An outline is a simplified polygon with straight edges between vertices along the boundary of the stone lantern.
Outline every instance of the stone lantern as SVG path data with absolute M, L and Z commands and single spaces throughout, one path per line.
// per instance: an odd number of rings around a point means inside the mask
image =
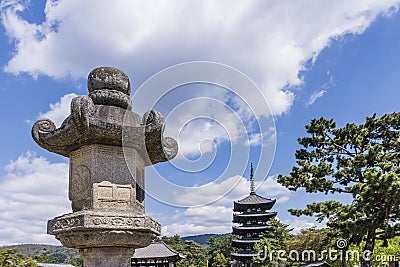
M 43 119 L 36 121 L 32 129 L 32 135 L 37 144 L 50 151 L 70 158 L 69 179 L 69 195 L 73 212 L 60 216 L 48 221 L 47 233 L 55 236 L 65 247 L 78 248 L 83 259 L 85 267 L 128 267 L 135 248 L 148 246 L 161 230 L 160 224 L 148 216 L 144 214 L 144 167 L 169 160 L 177 154 L 178 147 L 176 141 L 169 137 L 163 138 L 164 119 L 159 112 L 152 110 L 145 113 L 143 117 L 131 111 L 130 86 L 129 78 L 120 70 L 110 67 L 101 67 L 93 70 L 88 77 L 89 96 L 78 96 L 71 101 L 71 113 L 58 129 L 51 120 Z

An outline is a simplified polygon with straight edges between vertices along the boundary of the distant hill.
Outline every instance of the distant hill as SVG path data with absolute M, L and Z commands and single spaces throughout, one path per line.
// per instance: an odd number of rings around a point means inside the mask
M 228 234 L 200 234 L 202 235 L 186 236 L 181 238 L 183 241 L 190 240 L 194 241 L 202 245 L 203 246 L 207 246 L 207 242 L 210 237 L 215 236 L 218 238 L 224 236 Z
M 22 244 L 18 245 L 5 246 L 0 247 L 0 249 L 4 249 L 11 248 L 18 249 L 22 255 L 30 257 L 37 255 L 41 255 L 52 259 L 56 259 L 60 263 L 68 262 L 68 260 L 74 260 L 76 261 L 79 257 L 79 253 L 77 249 L 73 249 L 60 246 L 51 245 L 37 244 Z

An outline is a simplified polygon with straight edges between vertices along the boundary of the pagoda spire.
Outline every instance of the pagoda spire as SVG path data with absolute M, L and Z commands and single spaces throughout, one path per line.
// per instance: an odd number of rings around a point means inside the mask
M 250 193 L 253 194 L 255 193 L 254 182 L 254 174 L 253 169 L 253 165 L 251 162 L 250 175 Z

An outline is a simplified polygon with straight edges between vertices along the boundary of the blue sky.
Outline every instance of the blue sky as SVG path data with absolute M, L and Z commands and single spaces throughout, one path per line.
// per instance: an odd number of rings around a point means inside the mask
M 111 3 L 95 1 L 9 1 L 1 1 L 0 54 L 0 105 L 2 131 L 0 161 L 0 244 L 38 242 L 58 244 L 56 240 L 46 234 L 46 220 L 71 211 L 67 195 L 68 179 L 68 159 L 45 151 L 35 144 L 30 135 L 32 123 L 40 117 L 48 117 L 59 123 L 69 114 L 69 100 L 78 95 L 87 95 L 86 76 L 94 67 L 108 65 L 122 69 L 131 79 L 135 112 L 141 113 L 154 107 L 168 117 L 166 133 L 179 139 L 181 154 L 170 163 L 163 163 L 146 169 L 146 188 L 151 195 L 146 197 L 146 212 L 162 224 L 164 234 L 226 233 L 230 231 L 233 201 L 244 197 L 248 192 L 248 164 L 255 162 L 258 193 L 278 200 L 274 208 L 281 220 L 292 225 L 296 230 L 316 224 L 313 218 L 289 216 L 287 208 L 303 208 L 307 203 L 327 197 L 287 191 L 274 181 L 278 174 L 288 174 L 295 161 L 294 156 L 298 138 L 305 135 L 304 126 L 316 117 L 334 118 L 341 127 L 347 122 L 362 123 L 366 116 L 395 112 L 399 110 L 400 58 L 400 17 L 397 1 L 339 1 L 323 2 L 265 1 L 239 2 L 221 1 L 163 2 L 115 1 Z M 225 87 L 204 83 L 181 86 L 171 90 L 161 82 L 156 89 L 141 86 L 148 78 L 170 66 L 191 61 L 212 61 L 232 67 L 250 78 L 259 88 L 248 87 L 239 80 L 228 81 Z M 161 93 L 167 93 L 158 103 L 147 104 L 150 99 L 161 97 Z M 160 183 L 165 180 L 173 184 L 166 190 Z M 342 196 L 328 196 L 335 199 L 348 200 Z

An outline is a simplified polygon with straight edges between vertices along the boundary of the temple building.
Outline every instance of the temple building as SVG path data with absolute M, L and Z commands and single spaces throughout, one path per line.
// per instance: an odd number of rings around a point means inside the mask
M 234 202 L 233 217 L 233 234 L 240 236 L 240 238 L 232 240 L 232 247 L 239 251 L 231 254 L 232 259 L 236 260 L 239 266 L 243 265 L 246 266 L 252 266 L 252 259 L 257 256 L 257 252 L 254 249 L 254 244 L 262 238 L 262 233 L 270 229 L 269 220 L 277 215 L 277 213 L 269 211 L 274 205 L 277 199 L 271 199 L 260 196 L 256 194 L 254 185 L 253 168 L 251 163 L 250 178 L 250 194 L 246 197 L 240 200 Z
M 176 267 L 176 262 L 180 260 L 185 258 L 186 256 L 179 253 L 171 248 L 163 242 L 152 242 L 149 246 L 142 248 L 136 249 L 135 253 L 131 259 L 131 267 Z

